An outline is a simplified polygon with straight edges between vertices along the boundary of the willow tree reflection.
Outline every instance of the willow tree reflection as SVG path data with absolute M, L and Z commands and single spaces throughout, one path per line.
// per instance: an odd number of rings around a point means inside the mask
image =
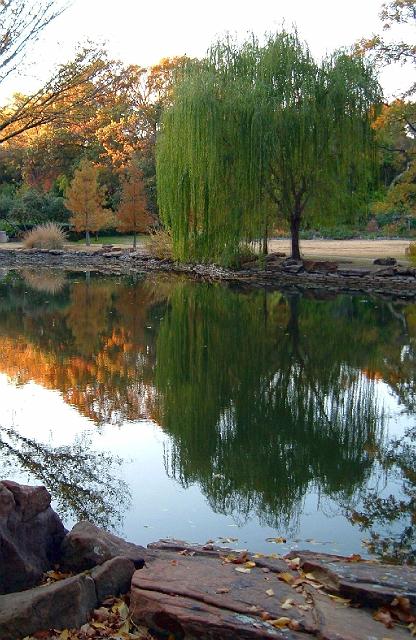
M 124 512 L 130 504 L 130 493 L 126 484 L 117 476 L 117 469 L 123 461 L 109 453 L 91 450 L 91 441 L 84 435 L 76 439 L 72 445 L 56 447 L 22 435 L 14 428 L 0 427 L 0 458 L 3 477 L 10 471 L 30 474 L 31 478 L 44 484 L 51 493 L 55 502 L 60 516 L 66 519 L 89 520 L 102 527 L 117 530 L 123 519 Z
M 354 299 L 341 298 L 331 304 L 274 294 L 243 295 L 229 292 L 220 287 L 183 285 L 173 291 L 170 309 L 161 326 L 158 338 L 155 382 L 158 393 L 159 419 L 173 439 L 166 461 L 168 471 L 184 485 L 199 482 L 213 509 L 223 512 L 234 512 L 243 518 L 254 512 L 265 522 L 273 527 L 295 525 L 307 489 L 316 488 L 325 495 L 350 500 L 369 476 L 372 468 L 372 452 L 379 447 L 382 440 L 383 413 L 378 406 L 374 383 L 362 370 L 376 353 L 379 341 L 369 339 L 357 313 L 354 323 Z

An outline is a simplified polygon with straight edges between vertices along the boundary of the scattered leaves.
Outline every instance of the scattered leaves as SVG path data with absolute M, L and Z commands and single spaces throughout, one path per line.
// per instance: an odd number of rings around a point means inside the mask
M 283 537 L 270 537 L 272 538 L 267 538 L 266 541 L 269 542 L 277 544 L 287 543 L 287 539 Z

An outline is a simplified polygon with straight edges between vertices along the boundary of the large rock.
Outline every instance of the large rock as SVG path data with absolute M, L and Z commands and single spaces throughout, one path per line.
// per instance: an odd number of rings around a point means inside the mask
M 61 553 L 61 566 L 66 569 L 73 571 L 81 571 L 92 568 L 118 556 L 126 557 L 133 562 L 136 568 L 143 567 L 147 553 L 143 547 L 127 542 L 121 538 L 109 533 L 87 521 L 82 521 L 75 525 L 62 542 Z
M 384 258 L 378 258 L 373 261 L 373 264 L 377 265 L 388 266 L 393 266 L 397 264 L 397 260 L 395 258 L 391 257 L 386 257 Z
M 142 571 L 136 571 L 132 579 L 131 612 L 133 621 L 138 624 L 144 623 L 152 630 L 165 635 L 216 640 L 231 638 L 269 638 L 337 640 L 401 640 L 409 637 L 408 623 L 416 620 L 406 598 L 413 596 L 416 574 L 412 569 L 362 561 L 354 562 L 357 558 L 348 558 L 308 552 L 292 552 L 291 559 L 268 558 L 256 555 L 237 556 L 229 550 L 220 550 L 212 545 L 203 547 L 176 541 L 164 541 L 151 545 L 152 557 Z M 379 599 L 378 584 L 390 585 Z M 368 596 L 370 584 L 377 594 L 375 599 Z M 343 599 L 342 594 L 353 597 L 353 602 Z M 382 611 L 375 612 L 379 605 L 385 605 Z M 388 630 L 380 620 L 388 620 Z
M 73 628 L 78 627 L 85 623 L 89 618 L 90 613 L 97 605 L 96 589 L 92 577 L 85 575 L 79 575 L 49 585 L 37 587 L 26 591 L 0 596 L 0 640 L 16 640 L 42 630 Z
M 282 560 L 268 559 L 272 568 L 266 567 L 267 559 L 255 559 L 256 566 L 244 573 L 244 565 L 224 561 L 223 556 L 229 556 L 232 552 L 210 547 L 173 543 L 151 544 L 153 557 L 143 569 L 135 572 L 132 582 L 130 611 L 134 622 L 147 625 L 150 629 L 163 634 L 176 634 L 180 637 L 207 638 L 214 640 L 237 638 L 251 639 L 264 638 L 285 638 L 289 640 L 299 640 L 305 636 L 298 631 L 313 630 L 313 621 L 305 598 L 276 576 L 283 572 L 289 572 L 287 565 Z M 300 630 L 278 629 L 264 620 L 264 612 L 268 612 L 270 620 L 290 616 Z M 282 605 L 289 599 L 294 601 L 289 613 Z
M 39 581 L 43 573 L 48 570 L 57 559 L 61 543 L 65 535 L 65 530 L 58 516 L 50 506 L 51 498 L 45 487 L 33 487 L 21 485 L 7 480 L 0 482 L 0 594 L 8 593 L 31 587 Z

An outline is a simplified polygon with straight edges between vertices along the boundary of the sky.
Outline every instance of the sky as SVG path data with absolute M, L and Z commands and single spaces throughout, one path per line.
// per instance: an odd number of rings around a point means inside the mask
M 258 35 L 278 29 L 283 22 L 287 28 L 296 25 L 301 36 L 307 42 L 317 57 L 340 47 L 349 46 L 357 40 L 381 31 L 378 15 L 382 4 L 381 0 L 299 0 L 211 0 L 204 2 L 197 0 L 162 0 L 142 2 L 135 0 L 74 0 L 69 9 L 51 24 L 26 58 L 32 62 L 1 89 L 1 98 L 17 90 L 25 91 L 46 79 L 53 65 L 70 59 L 77 43 L 89 40 L 105 42 L 111 55 L 126 62 L 147 66 L 157 62 L 163 57 L 176 55 L 203 56 L 211 43 L 220 36 L 229 32 L 241 37 L 251 30 Z M 408 71 L 398 68 L 388 70 L 382 74 L 381 81 L 388 97 L 397 94 L 409 84 Z

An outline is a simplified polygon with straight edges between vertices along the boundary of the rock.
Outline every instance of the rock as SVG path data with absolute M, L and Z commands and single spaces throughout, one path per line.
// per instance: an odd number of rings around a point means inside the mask
M 333 601 L 326 597 L 320 594 L 314 589 L 310 588 L 308 592 L 313 601 L 313 615 L 318 631 L 318 637 L 322 640 L 337 640 L 343 638 L 348 638 L 348 640 L 361 640 L 365 639 L 378 640 L 401 640 L 409 639 L 409 631 L 402 627 L 396 627 L 387 630 L 384 625 L 377 621 L 365 611 L 361 609 L 354 609 L 352 614 L 351 609 L 344 604 Z
M 307 272 L 314 272 L 323 273 L 336 272 L 338 267 L 337 268 L 337 263 L 328 261 L 324 261 L 304 260 L 303 265 Z
M 366 276 L 371 274 L 370 270 L 363 268 L 358 267 L 349 269 L 341 268 L 338 267 L 336 273 L 343 276 L 350 277 L 361 277 Z
M 97 606 L 97 601 L 94 580 L 89 575 L 78 575 L 49 585 L 37 587 L 26 591 L 0 596 L 0 640 L 16 640 L 41 630 L 73 628 L 78 627 L 87 622 L 91 610 Z
M 61 544 L 66 532 L 60 519 L 50 506 L 51 498 L 45 487 L 33 487 L 21 485 L 7 480 L 0 482 L 0 594 L 8 593 L 31 587 L 39 581 L 43 573 L 49 569 L 58 556 Z
M 62 542 L 61 554 L 61 566 L 72 571 L 80 571 L 92 568 L 118 556 L 126 557 L 132 561 L 137 569 L 144 565 L 147 552 L 143 547 L 127 542 L 120 538 L 101 529 L 93 524 L 86 521 L 82 521 L 75 525 Z
M 392 267 L 389 268 L 379 269 L 373 273 L 378 277 L 393 277 L 397 275 L 398 275 L 397 272 L 396 268 Z
M 276 573 L 290 571 L 284 561 L 269 559 L 277 564 L 265 573 L 259 559 L 251 560 L 257 565 L 245 573 L 240 571 L 245 566 L 223 562 L 223 554 L 230 554 L 230 550 L 218 550 L 215 546 L 204 547 L 175 542 L 150 545 L 153 557 L 142 570 L 135 572 L 132 581 L 130 613 L 135 624 L 145 624 L 156 631 L 165 634 L 172 633 L 184 636 L 209 638 L 213 640 L 231 638 L 275 638 L 300 639 L 304 635 L 288 629 L 278 630 L 262 619 L 262 612 L 267 611 L 273 619 L 290 616 L 301 629 L 310 631 L 313 627 L 313 621 L 304 596 L 296 592 L 285 582 L 277 578 Z M 290 598 L 295 605 L 288 611 L 280 605 Z M 301 604 L 305 609 L 296 607 Z
M 131 580 L 135 570 L 135 565 L 131 560 L 125 557 L 116 557 L 93 569 L 91 575 L 95 583 L 98 602 L 102 602 L 107 597 L 111 595 L 115 596 L 126 593 L 130 590 Z
M 389 266 L 393 266 L 397 264 L 397 260 L 395 258 L 391 257 L 387 257 L 385 258 L 378 258 L 373 261 L 373 264 L 376 265 Z
M 396 596 L 403 596 L 408 598 L 412 604 L 416 605 L 416 567 L 384 564 L 372 561 L 348 561 L 348 558 L 326 554 L 319 554 L 303 551 L 305 552 L 291 552 L 288 557 L 300 557 L 300 565 L 304 572 L 312 572 L 327 589 L 342 596 L 350 598 L 362 604 L 375 607 L 389 605 Z

